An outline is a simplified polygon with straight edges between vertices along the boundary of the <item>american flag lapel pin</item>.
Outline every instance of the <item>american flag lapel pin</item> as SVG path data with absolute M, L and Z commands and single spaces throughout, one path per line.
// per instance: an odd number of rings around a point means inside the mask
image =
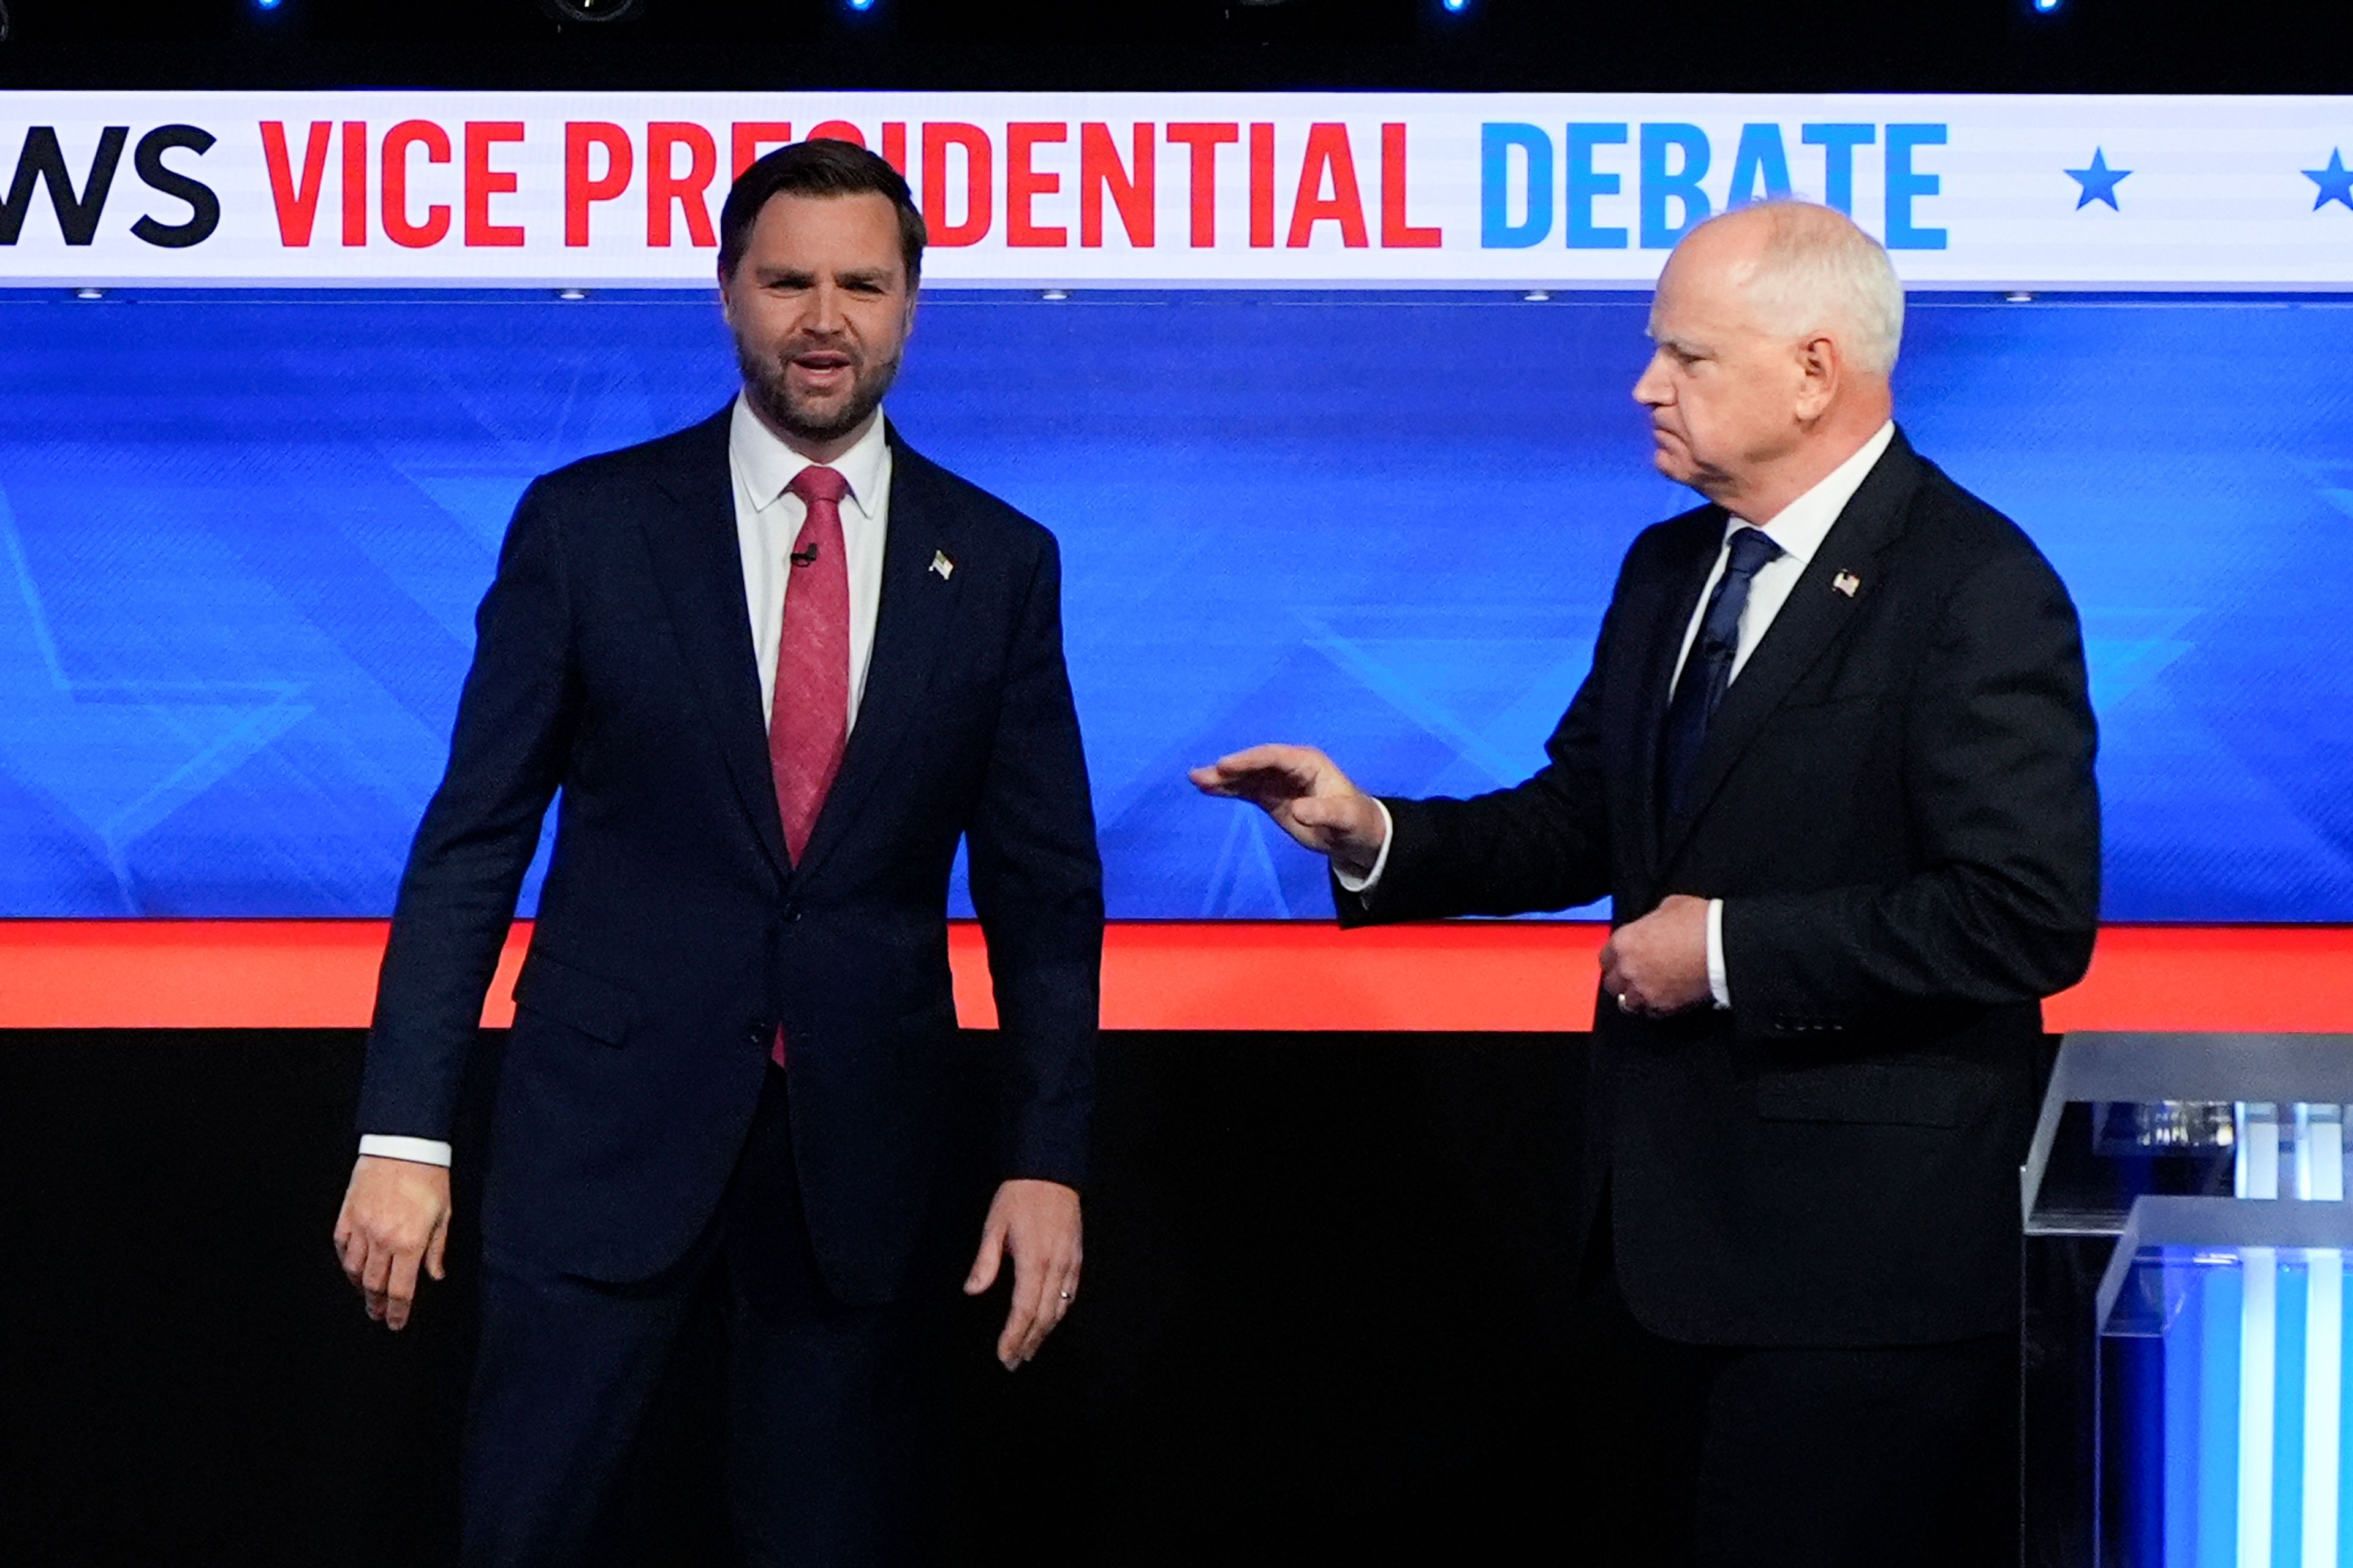
M 936 549 L 928 569 L 944 581 L 950 580 L 955 568 L 955 563 L 943 552 Z
M 1841 571 L 1834 576 L 1831 585 L 1834 590 L 1846 596 L 1852 598 L 1856 595 L 1861 585 L 1859 577 L 1850 572 Z

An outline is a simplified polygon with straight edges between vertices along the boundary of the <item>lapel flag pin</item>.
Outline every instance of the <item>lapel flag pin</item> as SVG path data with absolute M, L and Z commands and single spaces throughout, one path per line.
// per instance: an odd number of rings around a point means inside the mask
M 941 551 L 935 550 L 929 570 L 939 576 L 944 582 L 950 579 L 955 569 L 955 563 Z
M 1851 598 L 1855 597 L 1860 586 L 1860 579 L 1852 572 L 1841 572 L 1833 579 L 1831 585 L 1837 592 Z

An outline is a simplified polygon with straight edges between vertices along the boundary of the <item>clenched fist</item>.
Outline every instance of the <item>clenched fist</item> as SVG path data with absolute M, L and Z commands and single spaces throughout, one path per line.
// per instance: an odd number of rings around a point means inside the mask
M 1601 952 L 1602 986 L 1623 1012 L 1651 1016 L 1667 1016 L 1713 1001 L 1708 967 L 1708 900 L 1681 894 L 1667 897 L 1655 910 L 1616 930 Z

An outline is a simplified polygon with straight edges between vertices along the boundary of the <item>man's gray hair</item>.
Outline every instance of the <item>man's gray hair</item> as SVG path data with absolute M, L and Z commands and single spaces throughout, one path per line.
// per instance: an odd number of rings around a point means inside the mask
M 1852 367 L 1867 374 L 1886 376 L 1896 363 L 1905 314 L 1904 290 L 1885 249 L 1844 215 L 1832 208 L 1803 200 L 1776 199 L 1734 209 L 1734 213 L 1767 223 L 1767 229 L 1756 265 L 1746 279 L 1746 291 L 1767 331 L 1793 339 L 1824 330 L 1841 345 Z

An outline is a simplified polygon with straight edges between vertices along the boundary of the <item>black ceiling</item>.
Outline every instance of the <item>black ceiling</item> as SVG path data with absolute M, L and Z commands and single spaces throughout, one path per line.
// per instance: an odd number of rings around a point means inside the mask
M 0 86 L 440 86 L 665 88 L 902 87 L 992 89 L 1357 88 L 1505 89 L 2340 92 L 2353 82 L 2353 6 L 2263 0 L 2193 5 L 2179 0 L 2063 0 L 2047 16 L 2027 0 L 1827 0 L 1812 5 L 1543 4 L 1540 0 L 1472 0 L 1455 16 L 1435 0 L 1293 0 L 1277 5 L 1215 0 L 1140 0 L 1089 5 L 1043 0 L 879 0 L 862 16 L 842 0 L 639 0 L 641 18 L 598 26 L 558 25 L 537 0 L 283 0 L 272 10 L 257 0 L 1 0 L 14 26 L 0 47 Z

